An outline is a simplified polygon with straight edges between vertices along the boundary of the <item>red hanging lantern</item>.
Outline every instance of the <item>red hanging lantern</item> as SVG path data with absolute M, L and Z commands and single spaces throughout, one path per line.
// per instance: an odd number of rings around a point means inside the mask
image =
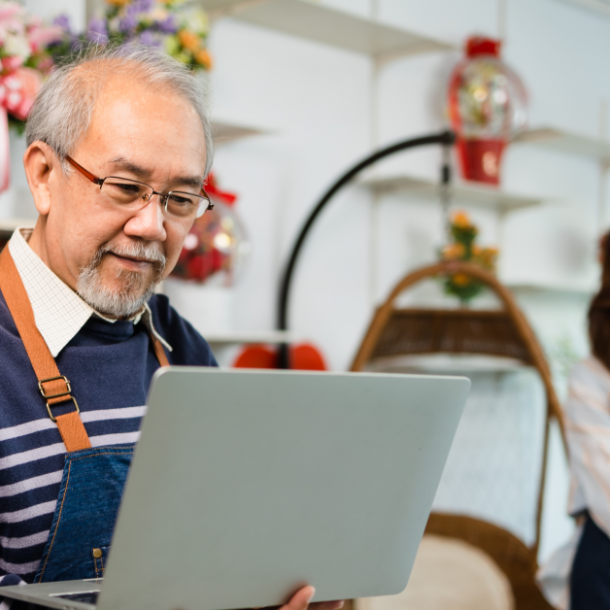
M 450 120 L 457 137 L 457 147 L 462 173 L 465 179 L 497 185 L 500 179 L 500 165 L 505 146 L 526 124 L 527 93 L 521 79 L 505 64 L 500 60 L 500 41 L 479 36 L 468 38 L 465 49 L 466 57 L 454 69 L 450 78 L 448 95 Z

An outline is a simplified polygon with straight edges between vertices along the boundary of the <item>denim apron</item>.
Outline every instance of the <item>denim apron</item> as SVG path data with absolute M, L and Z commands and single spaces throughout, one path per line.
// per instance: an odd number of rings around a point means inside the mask
M 42 395 L 41 410 L 45 405 L 50 418 L 56 423 L 67 450 L 56 510 L 35 582 L 48 582 L 102 577 L 126 478 L 134 450 L 134 444 L 92 448 L 82 420 L 77 402 L 72 395 L 69 380 L 58 371 L 55 361 L 36 326 L 33 312 L 26 292 L 9 250 L 6 246 L 0 255 L 0 287 L 39 382 L 39 389 Z M 167 357 L 159 340 L 151 334 L 151 342 L 161 366 L 169 366 Z M 71 402 L 74 408 L 70 413 L 54 416 L 52 408 L 58 404 Z

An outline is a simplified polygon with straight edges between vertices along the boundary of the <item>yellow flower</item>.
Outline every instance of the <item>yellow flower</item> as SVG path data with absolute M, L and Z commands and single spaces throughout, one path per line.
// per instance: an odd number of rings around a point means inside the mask
M 471 226 L 470 218 L 469 218 L 468 214 L 462 211 L 457 211 L 459 212 L 455 212 L 452 218 L 452 224 L 460 228 L 466 228 Z
M 180 44 L 176 35 L 170 35 L 165 38 L 165 49 L 167 53 L 171 56 L 175 56 L 180 50 Z
M 178 32 L 178 37 L 180 42 L 183 46 L 185 48 L 193 53 L 199 50 L 201 42 L 199 36 L 192 32 L 187 30 L 182 30 Z
M 462 258 L 465 252 L 463 244 L 457 243 L 453 243 L 445 246 L 442 250 L 442 256 L 444 260 L 453 260 Z
M 206 49 L 202 49 L 194 53 L 195 60 L 200 64 L 207 70 L 211 69 L 213 64 L 212 59 L 209 53 Z
M 465 286 L 469 284 L 470 280 L 469 276 L 459 273 L 461 274 L 455 274 L 452 278 L 453 282 L 457 285 L 460 286 Z
M 130 0 L 106 0 L 107 3 L 113 6 L 118 7 L 122 7 L 127 5 L 132 1 Z
M 187 51 L 182 51 L 180 52 L 174 56 L 174 58 L 182 63 L 187 64 L 187 65 L 191 63 L 192 59 L 192 54 Z

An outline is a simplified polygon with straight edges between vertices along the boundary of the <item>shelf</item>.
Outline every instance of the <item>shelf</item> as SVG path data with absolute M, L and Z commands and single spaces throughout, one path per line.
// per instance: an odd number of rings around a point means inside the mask
M 564 152 L 596 158 L 606 162 L 610 163 L 610 143 L 600 139 L 588 137 L 571 132 L 551 127 L 544 127 L 529 130 L 518 135 L 513 142 L 518 143 L 531 143 Z
M 558 0 L 563 3 L 567 3 L 576 7 L 591 11 L 606 17 L 610 17 L 610 5 L 607 0 Z
M 219 119 L 212 119 L 212 130 L 214 142 L 216 146 L 231 142 L 238 139 L 259 135 L 267 134 L 271 131 L 255 127 L 237 124 Z
M 570 283 L 554 283 L 518 282 L 509 282 L 504 282 L 504 286 L 506 287 L 517 295 L 534 295 L 547 294 L 550 296 L 557 296 L 562 295 L 589 298 L 596 292 L 596 287 L 592 286 L 572 284 Z
M 0 219 L 0 232 L 13 232 L 16 228 L 20 226 L 29 227 L 34 227 L 36 221 L 32 219 Z
M 209 344 L 223 344 L 227 345 L 236 344 L 275 344 L 292 342 L 294 338 L 292 333 L 288 331 L 233 331 L 235 332 L 213 333 L 205 333 L 204 335 Z
M 497 188 L 470 183 L 459 183 L 451 187 L 452 202 L 462 205 L 471 205 L 496 208 L 502 211 L 507 211 L 536 206 L 545 201 L 541 198 L 506 192 Z M 431 180 L 401 175 L 403 176 L 375 177 L 363 179 L 359 183 L 379 194 L 394 192 L 405 192 L 408 196 L 430 199 L 439 199 L 439 184 Z
M 202 0 L 202 4 L 212 18 L 230 16 L 251 24 L 272 29 L 288 34 L 327 44 L 350 51 L 367 54 L 377 59 L 391 59 L 402 56 L 455 49 L 453 45 L 389 25 L 329 7 L 307 0 Z
M 367 372 L 406 373 L 439 373 L 454 374 L 485 373 L 499 373 L 512 372 L 528 368 L 520 361 L 510 358 L 476 355 L 431 354 L 427 355 L 413 355 L 379 359 L 372 361 L 367 367 Z

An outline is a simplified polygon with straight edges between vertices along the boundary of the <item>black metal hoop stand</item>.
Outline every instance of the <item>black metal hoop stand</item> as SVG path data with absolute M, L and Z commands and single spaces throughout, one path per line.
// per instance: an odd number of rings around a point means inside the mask
M 358 174 L 367 167 L 384 158 L 407 149 L 436 144 L 444 146 L 445 152 L 441 172 L 441 186 L 448 187 L 451 177 L 448 149 L 455 143 L 455 134 L 449 130 L 443 132 L 406 140 L 382 149 L 367 157 L 355 165 L 339 178 L 327 191 L 316 205 L 303 226 L 294 245 L 280 285 L 278 308 L 277 329 L 281 331 L 287 330 L 287 314 L 291 283 L 298 258 L 306 238 L 310 230 L 320 213 L 333 197 Z M 290 369 L 288 343 L 279 344 L 277 367 L 281 369 Z

